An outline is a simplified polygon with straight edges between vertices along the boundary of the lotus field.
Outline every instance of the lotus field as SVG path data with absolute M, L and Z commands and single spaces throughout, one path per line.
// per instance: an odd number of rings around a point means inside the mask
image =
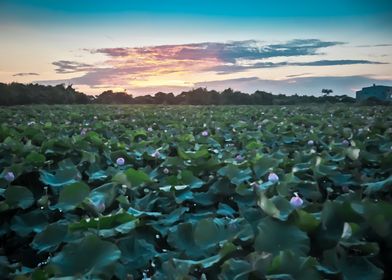
M 224 280 L 267 279 L 392 279 L 392 111 L 388 107 L 272 106 L 102 106 L 98 105 L 40 106 L 0 108 L 0 279 L 45 279 L 65 277 L 88 279 L 220 279 Z

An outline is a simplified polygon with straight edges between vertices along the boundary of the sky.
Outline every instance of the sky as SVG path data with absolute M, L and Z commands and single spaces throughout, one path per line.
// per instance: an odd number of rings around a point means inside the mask
M 176 93 L 198 87 L 220 90 L 231 88 L 251 93 L 258 89 L 274 93 L 320 95 L 323 88 L 330 88 L 337 94 L 355 95 L 355 91 L 372 84 L 392 85 L 392 0 L 332 0 L 328 1 L 292 0 L 269 1 L 193 0 L 94 1 L 90 0 L 0 0 L 0 82 L 38 83 L 52 85 L 63 83 L 86 93 L 96 95 L 106 90 L 125 91 L 135 96 L 155 93 L 159 91 Z

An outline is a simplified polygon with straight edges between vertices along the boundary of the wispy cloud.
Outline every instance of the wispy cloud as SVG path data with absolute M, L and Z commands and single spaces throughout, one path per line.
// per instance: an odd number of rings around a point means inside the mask
M 108 55 L 110 57 L 117 58 L 119 57 L 128 58 L 132 56 L 141 56 L 156 60 L 164 60 L 168 59 L 181 60 L 200 60 L 215 59 L 221 62 L 230 63 L 234 63 L 238 60 L 242 59 L 253 60 L 277 57 L 287 57 L 309 55 L 313 55 L 318 54 L 320 49 L 333 46 L 344 44 L 344 42 L 332 41 L 322 41 L 318 39 L 296 39 L 284 43 L 276 44 L 264 44 L 263 42 L 255 40 L 235 41 L 223 43 L 215 42 L 207 42 L 190 44 L 174 45 L 165 45 L 148 47 L 128 48 L 105 48 L 90 50 L 91 53 L 99 53 Z
M 343 42 L 333 41 L 324 41 L 317 39 L 296 39 L 284 43 L 274 44 L 266 44 L 261 41 L 254 40 L 234 41 L 224 43 L 214 42 L 205 42 L 201 43 L 124 48 L 112 48 L 84 49 L 93 54 L 105 54 L 109 59 L 102 65 L 96 66 L 80 62 L 64 60 L 53 62 L 56 67 L 55 71 L 62 74 L 71 73 L 86 72 L 81 77 L 74 78 L 69 82 L 89 85 L 112 84 L 123 85 L 136 80 L 144 80 L 154 77 L 175 73 L 198 73 L 208 71 L 225 72 L 223 71 L 239 72 L 247 68 L 238 64 L 245 59 L 250 63 L 254 62 L 254 68 L 285 66 L 266 62 L 256 62 L 261 60 L 279 57 L 288 57 L 309 56 L 319 54 L 323 48 L 344 44 Z
M 84 63 L 76 62 L 77 61 L 59 60 L 61 61 L 56 61 L 52 63 L 52 64 L 56 66 L 58 68 L 55 69 L 56 73 L 60 73 L 64 74 L 69 73 L 74 73 L 86 71 L 93 70 L 93 65 Z
M 287 78 L 290 78 L 299 77 L 312 74 L 313 73 L 298 73 L 300 74 L 296 74 L 286 75 Z
M 107 58 L 101 63 L 91 64 L 78 61 L 61 60 L 53 62 L 56 67 L 55 71 L 59 74 L 66 74 L 73 73 L 80 76 L 69 79 L 61 79 L 49 81 L 39 81 L 47 83 L 71 83 L 75 85 L 86 85 L 93 89 L 121 87 L 140 93 L 144 90 L 165 89 L 172 89 L 176 91 L 198 85 L 197 81 L 189 78 L 195 75 L 214 77 L 218 78 L 221 74 L 237 74 L 247 82 L 255 82 L 243 77 L 246 70 L 256 69 L 300 66 L 313 67 L 336 66 L 360 64 L 384 64 L 384 62 L 374 61 L 363 59 L 321 59 L 325 54 L 325 49 L 346 44 L 340 41 L 325 41 L 317 39 L 295 39 L 286 42 L 278 43 L 268 43 L 256 40 L 252 40 L 221 42 L 208 42 L 185 44 L 133 47 L 84 49 L 87 53 L 103 55 Z M 290 75 L 286 78 L 294 78 L 310 73 Z M 319 60 L 310 60 L 311 57 L 317 57 Z M 306 60 L 305 62 L 300 60 L 303 56 Z M 289 83 L 296 83 L 294 79 Z M 228 80 L 228 84 L 234 81 Z M 239 83 L 240 79 L 234 82 Z
M 371 44 L 363 45 L 359 45 L 356 47 L 362 48 L 377 47 L 392 47 L 392 43 L 384 43 L 382 44 Z
M 19 77 L 30 76 L 37 76 L 40 74 L 33 72 L 20 72 L 22 73 L 17 73 L 13 75 L 14 77 L 21 76 Z
M 382 62 L 365 60 L 316 60 L 318 61 L 302 62 L 280 62 L 276 63 L 272 62 L 258 62 L 253 64 L 245 65 L 239 65 L 235 64 L 227 65 L 220 65 L 213 68 L 213 70 L 218 72 L 218 74 L 229 74 L 238 72 L 250 69 L 267 68 L 271 68 L 289 66 L 332 66 L 343 65 L 366 64 L 387 64 Z
M 277 80 L 263 79 L 256 77 L 233 79 L 227 79 L 202 82 L 196 84 L 196 86 L 202 87 L 206 87 L 210 89 L 223 90 L 230 86 L 235 89 L 250 93 L 258 90 L 262 90 L 275 93 L 292 94 L 321 95 L 321 89 L 326 88 L 331 88 L 334 92 L 334 94 L 344 94 L 353 96 L 355 92 L 363 87 L 368 86 L 374 83 L 379 84 L 392 85 L 392 80 L 380 79 L 376 79 L 365 76 L 346 76 L 342 77 L 338 76 L 324 77 L 319 77 L 300 77 Z

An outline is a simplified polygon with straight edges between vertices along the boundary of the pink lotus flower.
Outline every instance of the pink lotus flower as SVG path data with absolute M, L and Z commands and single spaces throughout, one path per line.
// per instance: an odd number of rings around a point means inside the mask
M 12 172 L 8 172 L 4 175 L 4 179 L 9 182 L 10 182 L 14 181 L 15 177 L 14 173 Z
M 342 186 L 342 191 L 345 192 L 349 192 L 350 190 L 351 189 L 347 186 Z
M 243 161 L 244 159 L 244 157 L 242 155 L 238 154 L 235 158 L 236 161 L 239 162 Z
M 157 150 L 156 150 L 150 155 L 155 158 L 159 158 L 160 156 L 160 152 Z
M 249 184 L 251 185 L 250 186 L 255 190 L 257 190 L 260 186 L 257 182 L 253 182 Z
M 347 140 L 345 138 L 342 142 L 343 145 L 345 146 L 349 146 L 350 144 L 351 143 Z
M 118 159 L 117 157 L 116 164 L 120 166 L 121 166 L 125 164 L 125 159 L 121 157 L 119 157 Z
M 207 137 L 209 134 L 207 130 L 204 131 L 200 134 L 205 137 Z
M 94 207 L 98 213 L 100 213 L 104 212 L 104 211 L 106 207 L 105 202 L 103 198 L 99 197 L 100 198 L 95 198 L 91 199 L 91 201 L 94 206 Z
M 272 172 L 270 174 L 269 172 L 268 181 L 269 181 L 273 183 L 275 183 L 279 181 L 279 178 L 277 174 Z
M 313 140 L 309 140 L 307 144 L 310 146 L 313 146 L 314 145 L 314 141 Z
M 83 136 L 86 134 L 87 130 L 88 129 L 84 128 L 80 131 L 80 135 Z
M 296 208 L 300 208 L 303 204 L 303 200 L 297 195 L 299 194 L 295 192 L 293 197 L 290 199 L 290 203 L 292 207 Z

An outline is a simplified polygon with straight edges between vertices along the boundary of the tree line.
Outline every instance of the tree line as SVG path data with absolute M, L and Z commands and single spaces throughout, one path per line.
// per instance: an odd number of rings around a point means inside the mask
M 76 90 L 71 86 L 60 85 L 50 86 L 35 84 L 9 83 L 11 84 L 0 83 L 0 105 L 5 106 L 16 105 L 39 104 L 156 104 L 179 105 L 283 105 L 313 103 L 354 103 L 355 99 L 346 95 L 336 96 L 329 96 L 330 90 L 327 94 L 323 88 L 324 95 L 319 97 L 313 96 L 288 95 L 279 94 L 277 95 L 263 91 L 257 91 L 251 94 L 235 91 L 230 88 L 226 89 L 221 92 L 204 88 L 198 88 L 183 92 L 178 95 L 170 93 L 159 92 L 153 95 L 147 95 L 134 97 L 130 94 L 123 92 L 104 91 L 100 95 L 94 96 L 90 96 Z

